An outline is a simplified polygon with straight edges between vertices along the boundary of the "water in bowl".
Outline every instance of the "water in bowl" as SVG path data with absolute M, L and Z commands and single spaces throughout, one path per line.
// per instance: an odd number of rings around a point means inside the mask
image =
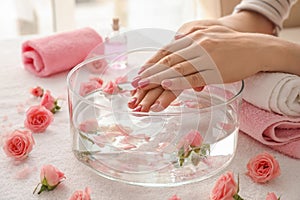
M 127 90 L 115 95 L 104 94 L 101 90 L 97 90 L 85 97 L 90 102 L 94 102 L 93 106 L 81 100 L 73 106 L 71 127 L 73 134 L 73 151 L 78 159 L 101 175 L 107 178 L 133 184 L 147 186 L 171 186 L 203 180 L 218 172 L 229 164 L 234 155 L 237 140 L 238 128 L 235 106 L 221 102 L 225 101 L 217 95 L 202 91 L 196 98 L 191 98 L 191 92 L 183 92 L 177 100 L 162 113 L 134 113 L 126 106 L 130 95 Z M 206 148 L 203 156 L 193 155 L 193 151 L 183 162 L 179 162 L 178 145 L 183 136 L 192 129 L 200 132 L 203 138 L 203 143 Z

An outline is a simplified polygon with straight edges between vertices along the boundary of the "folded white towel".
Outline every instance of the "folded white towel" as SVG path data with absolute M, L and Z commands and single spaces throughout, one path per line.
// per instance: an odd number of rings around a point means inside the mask
M 244 100 L 260 108 L 280 114 L 295 117 L 300 117 L 300 76 L 284 73 L 266 73 L 262 72 L 250 77 L 245 80 L 245 87 L 243 95 Z

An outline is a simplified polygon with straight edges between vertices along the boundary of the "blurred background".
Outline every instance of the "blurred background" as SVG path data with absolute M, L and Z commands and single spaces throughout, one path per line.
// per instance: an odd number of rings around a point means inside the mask
M 162 28 L 172 30 L 176 30 L 185 22 L 201 18 L 201 6 L 198 0 L 119 0 L 1 0 L 0 13 L 0 38 L 7 38 L 31 34 L 48 34 L 53 32 L 69 30 L 82 27 L 89 26 L 104 34 L 106 32 L 110 30 L 111 21 L 113 17 L 119 17 L 121 25 L 124 29 L 149 28 Z
M 217 18 L 231 13 L 234 7 L 241 0 L 1 0 L 0 13 L 0 39 L 14 37 L 31 34 L 50 34 L 54 32 L 65 31 L 88 26 L 93 28 L 101 34 L 107 34 L 111 29 L 112 17 L 120 17 L 121 26 L 126 30 L 141 28 L 162 28 L 175 31 L 185 22 L 197 19 L 212 18 Z M 300 1 L 299 1 L 293 8 L 289 19 L 284 22 L 284 27 L 300 27 Z

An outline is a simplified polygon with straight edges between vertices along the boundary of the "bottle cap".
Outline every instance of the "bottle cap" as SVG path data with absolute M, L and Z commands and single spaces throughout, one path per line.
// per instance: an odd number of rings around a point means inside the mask
M 114 31 L 118 31 L 120 27 L 119 24 L 119 18 L 113 18 L 113 21 L 112 28 Z

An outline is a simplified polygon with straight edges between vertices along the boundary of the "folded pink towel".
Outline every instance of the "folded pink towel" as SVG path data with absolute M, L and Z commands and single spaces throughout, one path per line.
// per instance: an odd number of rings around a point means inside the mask
M 300 159 L 300 117 L 294 118 L 284 116 L 263 110 L 243 100 L 242 107 L 240 116 L 240 130 L 249 135 L 260 142 L 276 150 L 292 157 Z
M 68 70 L 72 68 L 76 65 L 83 61 L 92 49 L 102 42 L 102 38 L 97 32 L 90 28 L 83 28 L 73 31 L 59 33 L 49 36 L 37 39 L 29 40 L 23 43 L 22 48 L 22 56 L 25 70 L 26 69 L 37 76 L 41 77 L 45 77 L 60 72 Z

